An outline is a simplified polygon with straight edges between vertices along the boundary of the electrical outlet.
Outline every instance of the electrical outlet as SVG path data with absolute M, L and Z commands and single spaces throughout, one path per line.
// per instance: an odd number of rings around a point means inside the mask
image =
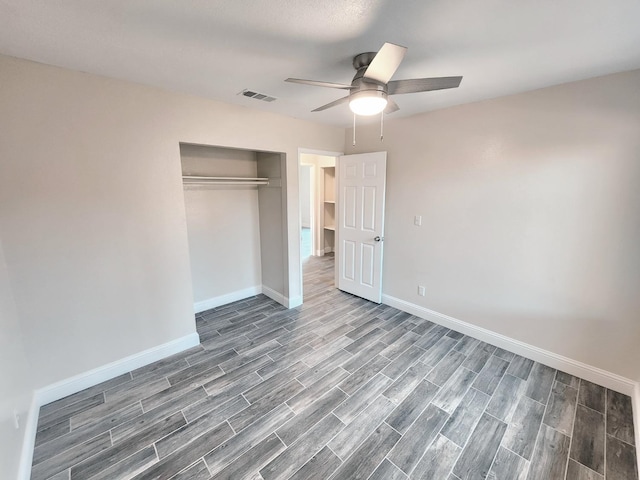
M 426 291 L 424 286 L 418 286 L 418 295 L 424 297 L 426 295 Z
M 18 412 L 14 410 L 13 415 L 14 413 L 14 426 L 17 431 L 20 427 L 20 417 Z
M 416 215 L 415 217 L 414 215 L 414 225 L 417 226 L 421 226 L 422 222 L 422 217 L 420 215 Z

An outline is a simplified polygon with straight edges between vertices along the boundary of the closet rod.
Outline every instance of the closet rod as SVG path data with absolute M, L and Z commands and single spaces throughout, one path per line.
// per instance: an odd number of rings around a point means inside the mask
M 184 175 L 182 180 L 202 180 L 206 181 L 210 180 L 231 181 L 268 181 L 268 178 L 264 177 L 222 177 L 206 176 L 202 176 Z
M 251 185 L 268 185 L 270 181 L 266 180 L 253 180 L 249 181 L 186 181 L 182 183 L 185 185 Z
M 265 177 L 222 177 L 200 176 L 190 176 L 186 175 L 182 177 L 184 185 L 260 185 L 269 185 L 269 179 Z

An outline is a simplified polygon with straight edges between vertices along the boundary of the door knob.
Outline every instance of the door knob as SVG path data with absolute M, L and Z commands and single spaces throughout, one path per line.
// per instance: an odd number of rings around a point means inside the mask
M 374 241 L 379 242 L 384 241 L 384 237 L 376 236 L 375 238 L 374 236 Z

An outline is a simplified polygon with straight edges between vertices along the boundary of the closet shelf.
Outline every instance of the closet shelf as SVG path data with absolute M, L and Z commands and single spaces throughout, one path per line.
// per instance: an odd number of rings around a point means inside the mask
M 335 201 L 333 200 L 325 200 L 324 203 L 331 204 L 335 204 Z
M 326 225 L 325 224 L 324 229 L 327 230 L 335 231 L 335 226 L 331 225 Z
M 263 177 L 223 177 L 201 176 L 188 176 L 186 175 L 182 177 L 183 179 L 183 184 L 194 185 L 269 185 L 269 178 Z

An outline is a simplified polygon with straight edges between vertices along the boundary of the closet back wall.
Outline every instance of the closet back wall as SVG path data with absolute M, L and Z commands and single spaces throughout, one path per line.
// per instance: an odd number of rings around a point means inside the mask
M 199 186 L 191 185 L 184 188 L 188 237 L 195 309 L 201 311 L 226 302 L 221 297 L 237 294 L 241 297 L 258 293 L 261 285 L 261 271 L 258 191 L 255 186 Z M 181 144 L 180 149 L 183 174 L 228 177 L 257 177 L 256 152 L 216 147 Z

